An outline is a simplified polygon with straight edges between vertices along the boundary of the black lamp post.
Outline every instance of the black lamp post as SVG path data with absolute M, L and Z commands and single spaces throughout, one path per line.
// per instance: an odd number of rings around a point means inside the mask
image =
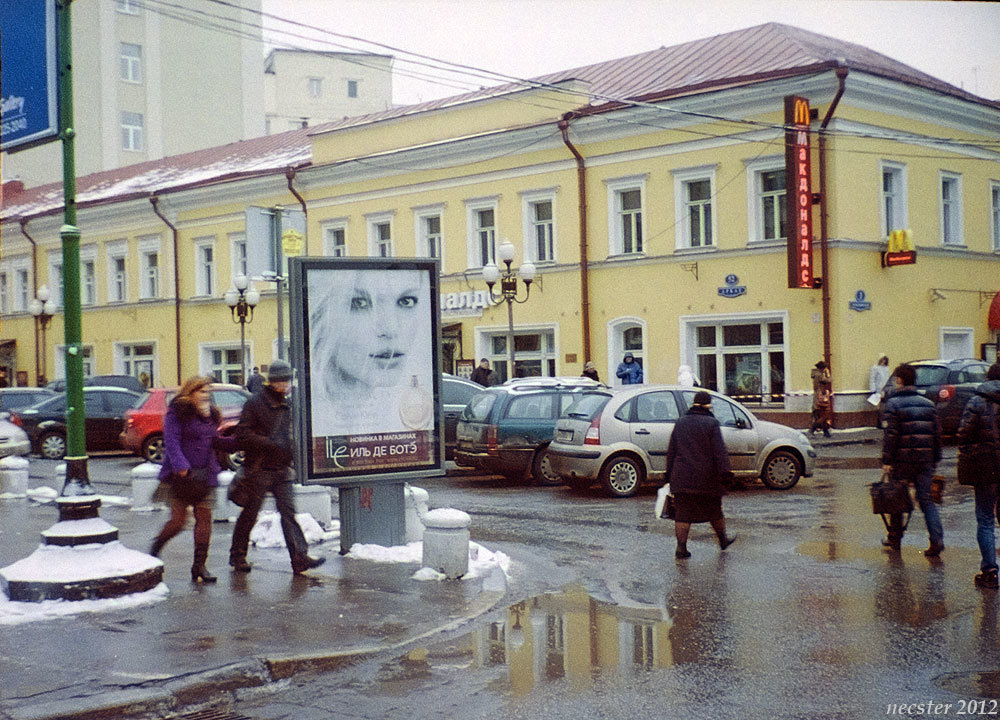
M 38 386 L 44 386 L 47 382 L 45 362 L 47 344 L 46 343 L 46 330 L 56 311 L 55 303 L 50 298 L 50 291 L 47 285 L 42 285 L 38 290 L 35 298 L 29 302 L 29 311 L 33 315 L 41 330 L 41 348 L 40 353 L 36 353 L 36 380 Z
M 246 384 L 245 359 L 245 325 L 252 322 L 254 309 L 261 299 L 258 291 L 252 288 L 246 276 L 241 274 L 234 278 L 233 285 L 225 294 L 225 302 L 230 308 L 233 321 L 240 325 L 240 334 L 241 384 Z
M 502 301 L 507 302 L 508 316 L 507 347 L 508 351 L 508 379 L 514 377 L 514 365 L 515 359 L 514 344 L 513 303 L 525 303 L 530 295 L 530 286 L 535 277 L 536 271 L 534 264 L 529 261 L 524 262 L 516 272 L 511 267 L 515 252 L 513 244 L 508 241 L 503 241 L 497 250 L 497 257 L 506 265 L 502 273 L 496 264 L 491 263 L 483 267 L 482 276 L 489 288 L 491 301 L 496 304 Z M 518 289 L 517 278 L 519 274 L 525 286 L 525 293 L 522 299 L 517 298 Z M 494 284 L 500 280 L 500 296 L 495 295 L 493 291 Z

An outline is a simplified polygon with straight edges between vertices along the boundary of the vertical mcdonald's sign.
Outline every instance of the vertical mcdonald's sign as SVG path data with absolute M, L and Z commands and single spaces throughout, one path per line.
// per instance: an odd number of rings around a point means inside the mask
M 810 138 L 810 107 L 807 99 L 795 96 L 785 96 L 784 101 L 786 180 L 786 210 L 788 277 L 788 288 L 814 288 L 811 171 Z

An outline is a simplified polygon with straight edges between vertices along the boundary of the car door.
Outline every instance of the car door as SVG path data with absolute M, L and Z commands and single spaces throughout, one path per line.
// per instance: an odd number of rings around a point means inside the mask
M 110 434 L 114 425 L 110 417 L 106 399 L 107 391 L 99 390 L 84 390 L 85 409 L 85 443 L 87 450 L 95 450 L 106 449 L 111 445 Z M 114 445 L 117 446 L 117 431 L 114 438 Z
M 127 410 L 134 406 L 141 395 L 137 393 L 122 391 L 114 392 L 106 391 L 104 400 L 106 415 L 105 419 L 107 435 L 105 449 L 117 449 L 121 448 L 119 437 L 124 428 L 124 417 Z M 106 441 L 102 437 L 102 442 Z
M 559 407 L 558 394 L 553 392 L 531 392 L 533 393 L 513 397 L 508 404 L 498 429 L 498 442 L 501 454 L 505 451 L 532 452 L 539 446 L 552 440 Z
M 458 422 L 464 408 L 472 398 L 482 390 L 481 386 L 453 378 L 442 378 L 442 408 L 445 438 L 448 460 L 456 441 L 456 431 Z
M 711 411 L 720 424 L 722 434 L 730 460 L 733 472 L 755 472 L 758 447 L 758 435 L 748 415 L 736 404 L 722 397 L 712 395 Z M 685 406 L 689 408 L 693 401 L 695 391 L 684 391 Z
M 630 401 L 629 424 L 629 434 L 631 442 L 643 450 L 648 457 L 653 472 L 664 472 L 666 468 L 666 455 L 671 433 L 680 414 L 675 395 L 670 391 L 652 391 L 638 395 Z

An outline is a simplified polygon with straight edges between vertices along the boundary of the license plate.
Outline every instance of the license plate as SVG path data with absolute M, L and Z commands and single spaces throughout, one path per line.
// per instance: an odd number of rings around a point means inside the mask
M 559 429 L 556 432 L 556 440 L 560 442 L 568 442 L 572 441 L 573 435 L 573 430 Z

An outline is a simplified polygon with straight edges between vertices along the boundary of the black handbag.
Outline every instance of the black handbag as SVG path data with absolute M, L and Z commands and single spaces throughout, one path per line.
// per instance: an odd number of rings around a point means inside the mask
M 191 468 L 184 476 L 175 473 L 171 473 L 170 486 L 172 496 L 188 504 L 197 504 L 205 500 L 211 490 L 208 484 L 208 468 Z
M 907 483 L 895 482 L 888 473 L 884 473 L 880 481 L 870 485 L 870 490 L 873 513 L 881 515 L 903 514 L 912 513 L 914 507 Z

